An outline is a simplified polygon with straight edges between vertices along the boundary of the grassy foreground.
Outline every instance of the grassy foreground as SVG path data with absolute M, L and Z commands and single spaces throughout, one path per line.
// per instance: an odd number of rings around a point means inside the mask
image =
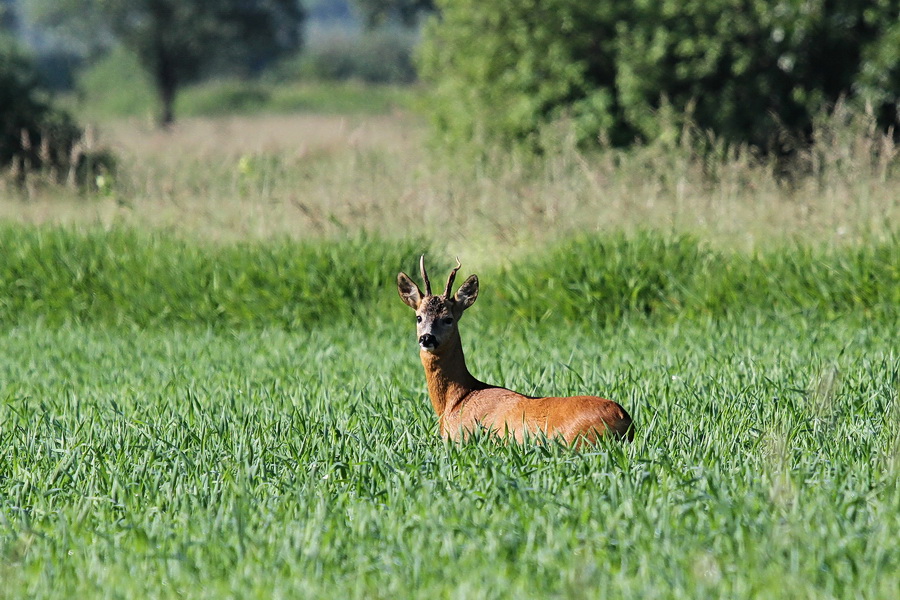
M 397 268 L 413 270 L 417 242 L 203 244 L 124 230 L 82 233 L 56 229 L 2 229 L 0 369 L 0 597 L 563 597 L 894 598 L 900 588 L 900 399 L 900 358 L 897 351 L 898 242 L 866 248 L 785 248 L 762 255 L 719 254 L 688 238 L 585 238 L 501 268 L 465 265 L 483 277 L 483 295 L 461 326 L 471 367 L 478 376 L 529 393 L 597 392 L 620 401 L 636 419 L 638 434 L 633 445 L 608 444 L 580 454 L 551 445 L 506 446 L 484 440 L 460 446 L 440 442 L 413 341 L 413 323 L 391 286 Z

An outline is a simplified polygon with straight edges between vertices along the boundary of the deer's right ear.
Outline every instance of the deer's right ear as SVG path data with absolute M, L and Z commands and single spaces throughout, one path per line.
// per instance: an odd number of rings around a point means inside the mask
M 405 273 L 401 272 L 397 276 L 398 290 L 399 294 L 404 303 L 416 310 L 423 299 L 423 295 L 419 287 Z

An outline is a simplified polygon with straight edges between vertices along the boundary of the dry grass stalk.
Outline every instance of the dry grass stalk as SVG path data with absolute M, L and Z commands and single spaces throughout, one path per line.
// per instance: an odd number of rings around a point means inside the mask
M 0 217 L 28 222 L 104 223 L 121 222 L 140 227 L 159 227 L 212 238 L 339 236 L 354 230 L 391 236 L 438 235 L 450 246 L 465 244 L 493 255 L 499 245 L 512 251 L 580 232 L 651 229 L 695 233 L 717 244 L 747 248 L 797 238 L 826 243 L 852 243 L 891 235 L 900 219 L 898 151 L 892 141 L 840 113 L 805 157 L 809 167 L 787 188 L 776 166 L 743 149 L 721 150 L 718 159 L 703 159 L 685 148 L 661 146 L 586 154 L 564 143 L 558 152 L 537 162 L 505 151 L 477 166 L 428 149 L 422 124 L 406 114 L 358 118 L 306 115 L 185 120 L 164 133 L 132 121 L 111 123 L 99 135 L 122 159 L 114 193 L 89 201 L 71 190 L 39 189 L 26 210 L 6 202 L 0 204 Z

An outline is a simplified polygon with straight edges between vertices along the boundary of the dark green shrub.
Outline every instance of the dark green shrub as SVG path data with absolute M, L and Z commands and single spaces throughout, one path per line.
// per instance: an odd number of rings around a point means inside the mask
M 900 14 L 898 14 L 893 23 L 886 26 L 876 40 L 864 49 L 862 66 L 857 83 L 859 91 L 863 98 L 877 109 L 877 116 L 882 123 L 900 123 Z M 899 8 L 895 12 L 900 13 Z
M 538 142 L 542 129 L 556 121 L 569 121 L 579 141 L 603 139 L 618 145 L 677 134 L 687 120 L 731 143 L 749 143 L 769 150 L 796 141 L 805 142 L 811 130 L 813 118 L 843 97 L 872 105 L 884 128 L 896 124 L 900 88 L 898 3 L 892 0 L 840 1 L 836 2 L 792 0 L 769 3 L 723 0 L 684 2 L 680 0 L 638 0 L 626 4 L 587 0 L 548 0 L 544 2 L 445 0 L 439 3 L 442 18 L 432 20 L 426 29 L 421 54 L 421 75 L 434 86 L 432 110 L 437 127 L 450 141 Z
M 16 46 L 11 40 L 0 38 L 0 167 L 10 168 L 16 179 L 22 180 L 28 173 L 36 171 L 49 173 L 58 179 L 64 178 L 77 155 L 76 145 L 81 137 L 82 131 L 67 113 L 52 106 L 49 95 L 41 86 L 34 65 Z
M 66 111 L 53 106 L 49 92 L 41 85 L 35 64 L 10 40 L 0 37 L 0 171 L 10 174 L 14 183 L 21 185 L 31 176 L 37 175 L 46 181 L 93 188 L 97 185 L 97 175 L 114 173 L 116 166 L 115 156 L 107 149 L 88 148 L 83 142 L 83 131 Z
M 789 0 L 776 3 L 753 3 L 740 0 L 688 3 L 675 0 L 638 1 L 632 23 L 618 27 L 616 86 L 626 119 L 644 138 L 655 138 L 661 133 L 656 114 L 664 100 L 699 126 L 731 142 L 749 143 L 769 150 L 806 141 L 812 130 L 813 118 L 845 97 L 876 103 L 887 118 L 884 105 L 896 102 L 900 86 L 887 80 L 872 81 L 867 92 L 859 93 L 858 87 L 863 73 L 877 62 L 873 49 L 883 44 L 897 18 L 900 4 L 878 0 L 833 2 Z M 896 122 L 896 114 L 881 121 L 886 127 Z

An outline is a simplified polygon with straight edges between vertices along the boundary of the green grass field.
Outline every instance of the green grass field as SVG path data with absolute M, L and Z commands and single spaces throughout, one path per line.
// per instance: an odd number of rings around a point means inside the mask
M 900 589 L 900 358 L 897 341 L 900 282 L 900 241 L 895 236 L 865 244 L 824 247 L 808 241 L 764 251 L 724 251 L 678 234 L 586 235 L 501 260 L 464 259 L 463 270 L 482 278 L 482 296 L 460 325 L 470 367 L 477 376 L 531 394 L 598 393 L 620 401 L 634 416 L 638 432 L 632 444 L 607 443 L 580 453 L 550 444 L 505 445 L 484 438 L 459 446 L 440 441 L 418 360 L 412 315 L 395 294 L 394 277 L 400 268 L 414 275 L 417 252 L 431 251 L 434 277 L 451 263 L 440 247 L 412 239 L 347 236 L 339 239 L 212 241 L 126 228 L 6 225 L 0 231 L 0 597 L 196 598 L 361 597 L 896 598 Z
M 147 125 L 148 97 L 120 92 L 85 99 L 82 117 L 100 119 L 85 144 L 114 152 L 119 167 L 86 188 L 52 185 L 44 173 L 31 174 L 21 187 L 0 172 L 0 598 L 501 598 L 900 598 L 900 349 L 900 147 L 863 117 L 837 106 L 786 175 L 778 164 L 739 147 L 706 157 L 669 144 L 585 152 L 565 140 L 541 159 L 489 148 L 479 160 L 448 155 L 428 140 L 421 119 L 392 107 L 414 104 L 415 91 L 353 86 L 245 86 L 221 82 L 187 89 L 179 104 L 183 119 L 164 132 Z M 440 440 L 416 349 L 413 316 L 396 295 L 396 271 L 416 274 L 418 254 L 427 251 L 433 280 L 443 280 L 455 255 L 481 278 L 481 296 L 460 327 L 473 374 L 530 395 L 596 393 L 619 401 L 637 421 L 636 441 L 576 452 L 550 444 L 505 445 L 485 438 L 457 446 Z M 297 109 L 320 111 L 324 102 L 339 114 L 290 113 Z

